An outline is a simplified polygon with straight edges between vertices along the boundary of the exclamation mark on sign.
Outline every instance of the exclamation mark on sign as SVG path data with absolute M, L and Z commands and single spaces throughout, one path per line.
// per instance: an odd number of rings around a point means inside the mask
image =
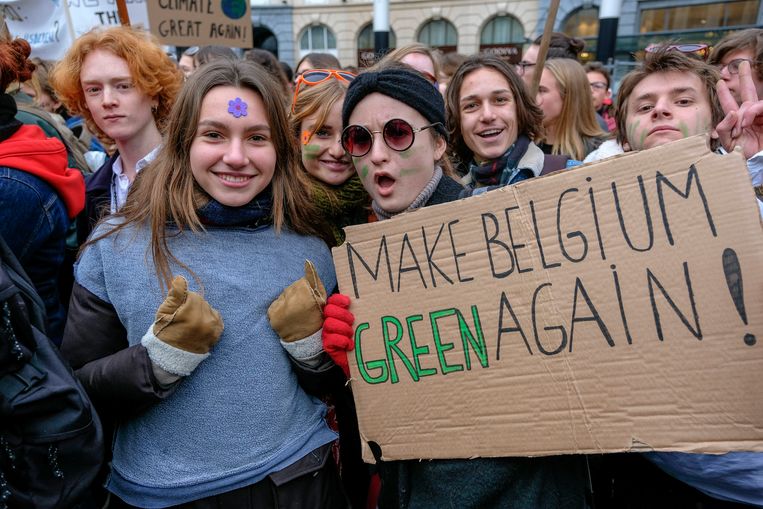
M 722 262 L 727 284 L 731 297 L 740 316 L 744 324 L 748 325 L 744 301 L 742 273 L 738 258 L 734 250 L 730 248 L 726 248 L 723 253 L 722 258 Z M 756 344 L 756 338 L 754 334 L 746 333 L 743 339 L 748 346 L 752 346 Z

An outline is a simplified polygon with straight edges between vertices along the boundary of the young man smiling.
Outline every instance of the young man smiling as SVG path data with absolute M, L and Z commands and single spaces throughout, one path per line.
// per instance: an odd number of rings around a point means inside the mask
M 711 65 L 667 47 L 646 54 L 643 64 L 627 75 L 621 82 L 617 104 L 618 142 L 627 150 L 644 150 L 693 135 L 707 133 L 713 150 L 727 151 L 740 147 L 746 159 L 753 186 L 761 186 L 763 182 L 763 102 L 759 100 L 749 61 L 739 64 L 738 101 L 727 83 Z M 607 477 L 622 477 L 611 482 L 607 479 L 608 486 L 622 483 L 620 496 L 632 503 L 644 502 L 658 506 L 665 506 L 731 508 L 745 503 L 763 507 L 763 453 L 735 452 L 719 455 L 655 452 L 644 455 L 664 471 L 687 485 L 673 482 L 648 468 L 639 455 L 615 455 L 602 461 L 606 463 Z M 645 484 L 652 484 L 652 490 L 643 490 Z M 759 199 L 758 203 L 763 217 L 763 204 Z

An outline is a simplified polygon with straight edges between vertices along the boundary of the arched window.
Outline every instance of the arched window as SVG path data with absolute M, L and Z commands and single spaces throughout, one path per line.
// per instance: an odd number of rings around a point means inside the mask
M 335 35 L 326 25 L 319 24 L 317 25 L 312 25 L 305 29 L 300 39 L 300 58 L 311 52 L 329 53 L 337 56 L 337 47 Z
M 273 32 L 266 27 L 262 26 L 253 26 L 253 48 L 258 48 L 266 50 L 278 57 L 278 42 Z
M 580 8 L 570 13 L 564 20 L 561 26 L 560 31 L 568 35 L 585 39 L 590 38 L 594 38 L 598 36 L 599 26 L 599 11 L 598 7 L 593 7 L 589 8 Z
M 585 62 L 595 58 L 599 28 L 599 11 L 598 7 L 591 7 L 589 8 L 580 8 L 570 13 L 564 20 L 561 26 L 560 31 L 574 37 L 583 38 L 586 43 L 584 51 L 579 56 L 581 61 Z
M 358 35 L 357 43 L 358 53 L 358 67 L 367 67 L 374 64 L 376 60 L 374 37 L 373 24 L 368 22 L 361 30 Z M 389 35 L 389 50 L 396 48 L 396 36 L 394 30 L 390 26 Z
M 524 43 L 525 39 L 523 26 L 517 19 L 509 15 L 500 15 L 491 19 L 484 27 L 481 34 L 481 45 L 491 45 L 513 43 Z
M 481 33 L 480 44 L 480 52 L 487 53 L 500 57 L 513 64 L 518 63 L 521 59 L 521 54 L 522 46 L 525 40 L 523 26 L 517 19 L 509 15 L 499 15 L 489 20 L 483 28 Z
M 455 26 L 450 22 L 444 19 L 437 19 L 426 22 L 419 31 L 417 39 L 418 41 L 431 47 L 440 49 L 443 53 L 456 52 L 458 38 Z

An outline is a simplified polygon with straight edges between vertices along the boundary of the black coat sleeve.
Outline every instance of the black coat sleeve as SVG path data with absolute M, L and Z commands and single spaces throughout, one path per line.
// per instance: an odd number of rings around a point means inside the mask
M 321 398 L 328 395 L 333 394 L 342 390 L 347 380 L 342 369 L 333 362 L 327 354 L 323 353 L 324 361 L 318 367 L 311 367 L 289 356 L 294 370 L 297 376 L 298 382 L 305 392 L 313 396 Z
M 128 417 L 139 413 L 173 393 L 178 383 L 168 387 L 161 386 L 156 379 L 148 353 L 142 345 L 129 346 L 126 331 L 112 305 L 75 282 L 72 294 L 67 322 L 61 349 L 63 355 L 70 364 L 99 411 L 118 419 Z

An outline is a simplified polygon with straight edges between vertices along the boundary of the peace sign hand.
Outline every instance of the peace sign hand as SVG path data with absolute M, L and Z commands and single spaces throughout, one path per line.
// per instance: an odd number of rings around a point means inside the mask
M 713 138 L 719 139 L 725 150 L 731 151 L 737 146 L 741 148 L 746 159 L 750 158 L 763 149 L 763 98 L 759 98 L 752 77 L 752 71 L 749 62 L 745 61 L 739 65 L 739 73 L 740 93 L 742 104 L 738 105 L 725 82 L 719 79 L 716 88 L 721 106 L 726 116 L 716 127 L 712 134 Z

